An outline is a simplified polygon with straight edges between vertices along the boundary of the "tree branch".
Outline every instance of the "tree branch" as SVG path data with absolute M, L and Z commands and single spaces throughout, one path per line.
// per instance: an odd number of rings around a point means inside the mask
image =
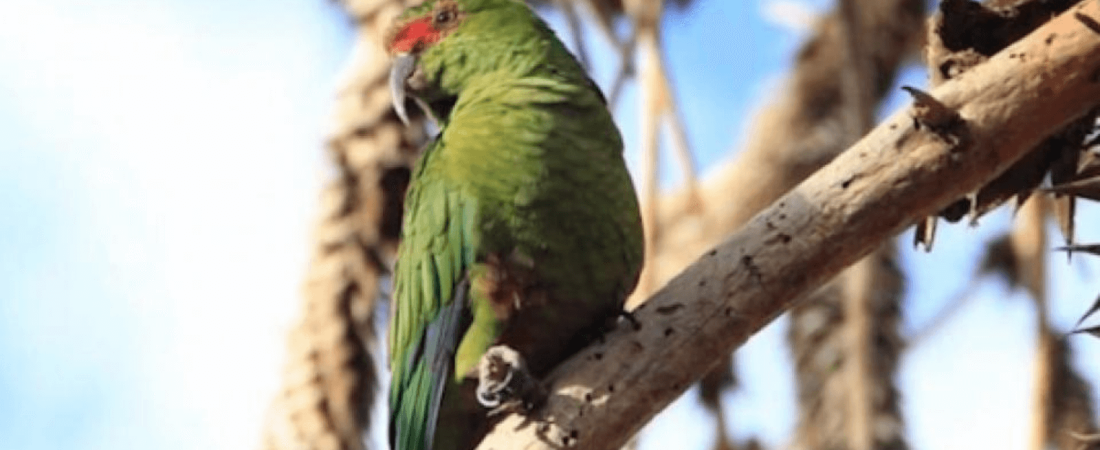
M 661 197 L 658 220 L 662 231 L 657 237 L 654 255 L 647 257 L 645 270 L 655 273 L 655 288 L 662 286 L 707 250 L 727 238 L 753 216 L 834 158 L 858 139 L 845 134 L 845 96 L 840 83 L 846 71 L 841 19 L 837 11 L 822 17 L 795 55 L 790 74 L 768 102 L 757 111 L 735 156 L 711 169 L 711 174 L 701 183 L 699 193 L 705 208 L 698 214 L 691 213 L 691 193 L 681 187 Z M 865 40 L 858 58 L 873 62 L 865 79 L 870 80 L 875 104 L 881 101 L 904 60 L 918 53 L 916 47 L 925 20 L 923 0 L 878 0 L 862 4 L 859 35 Z M 654 292 L 637 289 L 627 304 L 632 305 L 650 296 Z
M 478 449 L 612 449 L 621 446 L 639 428 L 736 347 L 808 293 L 906 227 L 991 180 L 1037 145 L 1043 138 L 1100 103 L 1100 17 L 1100 0 L 1088 0 L 1073 8 L 979 66 L 935 89 L 931 95 L 941 103 L 908 108 L 895 114 L 842 155 L 757 216 L 729 240 L 709 252 L 634 311 L 641 329 L 623 325 L 561 365 L 550 377 L 551 394 L 545 406 L 532 418 L 510 415 L 482 442 Z M 961 120 L 920 122 L 943 107 L 958 113 Z

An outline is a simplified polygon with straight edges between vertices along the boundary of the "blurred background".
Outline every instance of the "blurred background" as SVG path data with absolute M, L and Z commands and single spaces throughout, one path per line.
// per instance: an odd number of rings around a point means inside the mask
M 351 448 L 367 417 L 358 406 L 372 383 L 365 362 L 382 316 L 373 315 L 375 293 L 386 289 L 385 268 L 394 246 L 393 203 L 424 132 L 398 129 L 377 82 L 387 69 L 376 35 L 400 7 L 400 1 L 214 0 L 0 1 L 0 449 L 214 449 Z M 973 214 L 977 226 L 941 221 L 931 253 L 912 249 L 912 229 L 874 256 L 869 270 L 885 271 L 873 286 L 871 348 L 848 349 L 829 336 L 857 316 L 842 309 L 841 288 L 822 290 L 812 307 L 775 321 L 736 353 L 729 371 L 688 392 L 644 429 L 637 443 L 640 449 L 843 448 L 844 397 L 867 389 L 877 449 L 1069 448 L 1067 431 L 1096 432 L 1100 343 L 1084 334 L 1060 340 L 1100 294 L 1100 258 L 1077 254 L 1070 260 L 1050 249 L 1063 244 L 1064 203 L 1033 200 L 1015 213 L 1013 204 Z M 898 1 L 868 2 L 861 19 L 844 23 L 832 0 L 699 0 L 649 4 L 554 0 L 537 6 L 568 46 L 583 54 L 597 82 L 609 93 L 654 235 L 650 250 L 659 255 L 640 288 L 647 293 L 861 134 L 858 115 L 887 115 L 908 103 L 897 86 L 929 86 L 919 52 L 930 4 Z M 858 29 L 870 58 L 862 75 L 844 75 L 843 62 L 856 60 L 855 48 L 832 50 L 845 26 Z M 1088 200 L 1076 203 L 1077 241 L 1100 242 L 1100 211 Z M 869 104 L 845 107 L 836 81 L 845 76 L 863 77 Z M 853 386 L 843 363 L 859 350 L 881 367 Z M 365 438 L 369 448 L 384 449 L 384 423 L 378 417 Z M 791 158 L 778 180 L 747 176 L 737 165 L 765 173 Z M 1042 250 L 1025 259 L 1025 234 Z

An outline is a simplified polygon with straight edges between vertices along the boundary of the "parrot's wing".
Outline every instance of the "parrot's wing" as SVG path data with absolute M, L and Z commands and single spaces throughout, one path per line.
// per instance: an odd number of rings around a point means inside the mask
M 474 261 L 476 240 L 473 236 L 474 210 L 466 199 L 440 179 L 424 172 L 423 168 L 441 145 L 435 140 L 424 153 L 406 199 L 406 215 L 394 281 L 394 303 L 390 334 L 392 380 L 390 394 L 390 443 L 393 450 L 430 450 L 444 390 L 453 378 L 456 348 L 469 324 L 468 282 L 465 274 Z
M 465 298 L 468 291 L 468 283 L 464 281 L 458 287 L 455 300 L 443 306 L 434 320 L 429 323 L 426 331 L 420 337 L 405 359 L 404 366 L 413 370 L 403 380 L 394 380 L 394 387 L 404 387 L 393 391 L 397 393 L 390 401 L 396 403 L 391 409 L 390 442 L 394 450 L 419 449 L 429 450 L 435 433 L 442 397 L 454 364 L 454 356 L 460 337 L 464 312 L 467 307 Z

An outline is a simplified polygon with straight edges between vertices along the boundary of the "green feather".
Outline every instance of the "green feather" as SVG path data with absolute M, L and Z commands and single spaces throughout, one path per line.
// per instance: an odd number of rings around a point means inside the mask
M 454 30 L 419 54 L 419 66 L 431 89 L 415 93 L 430 106 L 442 129 L 418 161 L 406 200 L 406 213 L 395 274 L 390 343 L 392 381 L 390 394 L 391 442 L 395 450 L 446 450 L 464 448 L 472 443 L 459 441 L 477 433 L 468 422 L 455 423 L 456 417 L 484 417 L 484 411 L 466 401 L 460 390 L 486 348 L 497 343 L 520 346 L 532 370 L 539 376 L 577 348 L 578 336 L 617 313 L 636 282 L 642 261 L 642 232 L 635 192 L 622 158 L 622 140 L 599 91 L 553 33 L 525 4 L 511 0 L 446 0 L 458 5 L 464 18 Z M 486 265 L 490 255 L 529 273 L 535 279 L 529 289 L 548 298 L 546 307 L 499 317 L 483 287 L 494 269 Z M 401 20 L 430 14 L 439 1 L 431 1 L 404 14 Z

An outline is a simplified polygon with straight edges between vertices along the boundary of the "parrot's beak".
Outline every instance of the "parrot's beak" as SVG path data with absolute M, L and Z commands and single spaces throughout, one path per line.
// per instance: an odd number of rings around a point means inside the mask
M 393 106 L 397 115 L 404 124 L 408 125 L 409 121 L 406 109 L 406 82 L 416 69 L 417 60 L 417 56 L 413 54 L 404 53 L 396 56 L 392 65 L 389 81 Z

